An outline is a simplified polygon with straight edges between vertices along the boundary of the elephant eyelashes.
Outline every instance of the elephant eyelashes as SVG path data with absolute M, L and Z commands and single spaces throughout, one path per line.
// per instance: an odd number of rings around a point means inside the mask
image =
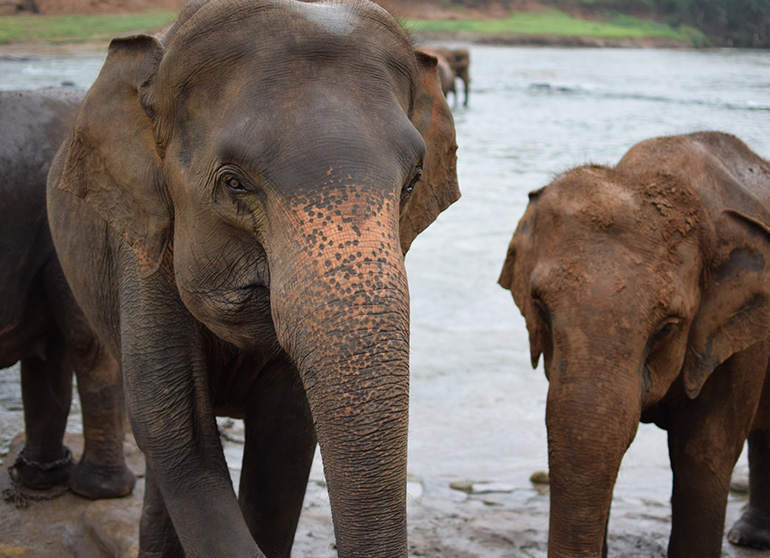
M 656 354 L 660 352 L 660 350 L 665 348 L 665 345 L 661 345 L 660 343 L 668 338 L 677 331 L 680 321 L 679 319 L 670 319 L 662 325 L 649 339 L 648 346 L 648 358 L 654 358 Z
M 404 190 L 408 193 L 412 192 L 416 183 L 422 179 L 423 170 L 422 172 L 422 166 L 418 165 L 413 172 L 412 178 Z
M 418 165 L 413 171 L 411 177 L 408 182 L 405 183 L 403 188 L 401 192 L 401 205 L 403 209 L 403 207 L 410 197 L 413 191 L 415 186 L 422 178 L 422 166 Z
M 232 191 L 239 192 L 243 192 L 247 190 L 243 185 L 240 179 L 233 175 L 229 174 L 223 176 L 222 180 L 226 187 Z
M 667 322 L 652 336 L 651 341 L 653 345 L 659 341 L 667 337 L 673 333 L 675 329 L 678 324 L 678 320 L 672 320 Z
M 550 313 L 548 309 L 543 301 L 539 299 L 533 299 L 533 305 L 539 315 L 544 321 L 548 325 L 550 326 Z

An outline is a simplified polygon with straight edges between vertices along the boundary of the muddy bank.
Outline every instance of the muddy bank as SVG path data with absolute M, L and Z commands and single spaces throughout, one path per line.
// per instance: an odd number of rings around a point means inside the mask
M 509 34 L 491 34 L 487 35 L 467 32 L 451 32 L 433 31 L 431 32 L 416 32 L 412 34 L 417 43 L 442 42 L 452 42 L 456 41 L 482 45 L 513 46 L 565 47 L 570 48 L 693 48 L 692 44 L 665 38 L 651 37 L 613 39 L 585 36 L 537 35 Z
M 476 492 L 471 494 L 453 489 L 445 481 L 411 476 L 409 482 L 408 526 L 410 557 L 453 558 L 502 558 L 521 557 L 546 558 L 548 488 L 541 486 L 519 487 L 471 482 Z M 90 501 L 67 491 L 57 497 L 59 490 L 41 491 L 20 490 L 23 494 L 36 498 L 54 497 L 50 500 L 27 499 L 23 508 L 11 496 L 18 493 L 11 482 L 5 465 L 0 476 L 0 491 L 5 497 L 0 504 L 0 558 L 21 556 L 33 558 L 135 558 L 138 553 L 138 524 L 142 505 L 144 463 L 142 456 L 129 436 L 125 445 L 129 466 L 139 477 L 133 495 L 115 500 Z M 629 502 L 615 502 L 623 510 L 613 514 L 609 540 L 611 555 L 616 558 L 665 558 L 670 516 L 667 506 L 649 501 L 645 510 L 626 510 Z M 328 498 L 320 469 L 316 461 L 308 489 L 292 556 L 296 558 L 336 557 Z M 241 447 L 231 429 L 226 429 L 225 449 L 233 476 L 237 479 Z M 756 558 L 769 554 L 739 549 L 725 542 L 723 556 L 735 558 Z M 746 497 L 733 493 L 728 511 L 728 522 L 737 519 Z M 82 450 L 79 434 L 68 434 L 66 441 L 77 457 Z M 12 456 L 20 445 L 19 437 L 10 449 Z

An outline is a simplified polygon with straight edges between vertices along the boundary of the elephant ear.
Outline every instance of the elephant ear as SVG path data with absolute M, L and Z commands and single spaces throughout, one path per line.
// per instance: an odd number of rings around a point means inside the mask
M 414 238 L 434 221 L 439 214 L 460 197 L 457 178 L 455 129 L 452 114 L 443 94 L 437 68 L 437 59 L 431 55 L 418 51 L 416 55 L 419 69 L 419 78 L 415 100 L 410 119 L 425 141 L 426 152 L 423 164 L 422 180 L 416 185 L 412 194 L 402 212 L 399 225 L 402 252 L 406 254 Z
M 526 321 L 529 337 L 531 360 L 532 367 L 536 368 L 541 354 L 546 353 L 546 361 L 549 357 L 550 351 L 550 335 L 544 322 L 535 308 L 531 294 L 531 284 L 534 261 L 534 243 L 535 205 L 544 188 L 529 193 L 530 203 L 524 215 L 521 219 L 511 240 L 498 282 L 503 288 L 510 290 L 515 301 Z
M 708 283 L 702 290 L 700 307 L 689 333 L 687 356 L 684 363 L 683 376 L 686 393 L 691 398 L 697 397 L 712 371 L 734 354 L 745 349 L 770 335 L 770 229 L 760 221 L 742 212 L 727 209 L 718 217 L 715 226 L 719 240 L 707 279 Z
M 170 229 L 170 214 L 161 194 L 161 162 L 156 142 L 148 103 L 151 85 L 164 50 L 157 40 L 147 35 L 113 40 L 101 71 L 82 104 L 73 129 L 58 187 L 84 199 L 111 227 L 122 235 L 136 254 L 139 276 L 146 277 L 158 269 L 169 239 Z

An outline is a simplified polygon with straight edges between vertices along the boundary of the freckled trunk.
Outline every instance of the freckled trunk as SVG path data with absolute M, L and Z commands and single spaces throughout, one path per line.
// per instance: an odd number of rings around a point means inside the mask
M 623 371 L 618 368 L 601 368 L 618 373 L 599 375 L 583 366 L 583 370 L 571 371 L 578 378 L 564 381 L 552 381 L 549 391 L 546 416 L 548 433 L 551 497 L 548 558 L 598 558 L 602 555 L 613 490 L 622 458 L 635 435 L 640 417 L 641 409 L 639 386 L 631 382 L 622 383 Z M 558 378 L 570 377 L 563 368 Z
M 298 365 L 310 405 L 321 450 L 330 497 L 338 554 L 341 558 L 360 557 L 406 557 L 406 474 L 409 372 L 409 305 L 407 283 L 393 217 L 354 222 L 342 231 L 329 232 L 305 231 L 299 252 L 289 264 L 280 266 L 272 278 L 273 311 L 280 342 Z

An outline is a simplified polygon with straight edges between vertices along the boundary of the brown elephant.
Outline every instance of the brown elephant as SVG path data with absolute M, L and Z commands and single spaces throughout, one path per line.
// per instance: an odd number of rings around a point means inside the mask
M 452 67 L 446 57 L 446 49 L 441 49 L 422 47 L 422 51 L 436 58 L 437 62 L 437 70 L 442 91 L 447 99 L 450 92 L 454 95 L 455 106 L 457 101 L 457 95 L 455 85 L 456 76 Z
M 454 105 L 457 106 L 458 100 L 455 84 L 457 78 L 461 79 L 464 85 L 464 106 L 468 107 L 470 77 L 469 72 L 470 60 L 469 51 L 466 49 L 452 49 L 441 47 L 425 47 L 421 49 L 427 53 L 436 58 L 438 62 L 438 70 L 442 91 L 448 99 L 450 91 L 454 97 Z
M 602 556 L 606 551 L 606 531 L 613 487 L 623 455 L 635 436 L 639 422 L 653 422 L 667 430 L 673 475 L 672 528 L 668 553 L 671 557 L 720 557 L 730 476 L 748 434 L 750 469 L 750 507 L 728 535 L 732 542 L 759 548 L 770 547 L 770 382 L 766 382 L 770 343 L 770 166 L 734 136 L 713 132 L 646 140 L 633 147 L 614 168 L 590 165 L 565 172 L 545 188 L 530 195 L 530 203 L 513 236 L 499 282 L 510 291 L 527 322 L 533 367 L 542 353 L 549 384 L 546 415 L 551 481 L 549 557 Z
M 458 77 L 463 83 L 464 87 L 464 97 L 463 106 L 467 107 L 469 101 L 470 77 L 470 57 L 468 49 L 462 48 L 458 49 L 440 48 L 433 48 L 432 51 L 438 56 L 446 60 L 452 72 L 451 83 L 444 86 L 444 92 L 446 96 L 451 91 L 454 96 L 454 104 L 457 105 L 457 93 L 455 87 L 455 81 Z
M 89 320 L 114 353 L 121 354 L 128 408 L 135 437 L 147 460 L 145 504 L 140 529 L 140 557 L 289 556 L 317 440 L 321 448 L 339 557 L 406 557 L 406 464 L 409 378 L 409 298 L 403 257 L 415 237 L 458 197 L 453 118 L 439 87 L 435 59 L 416 50 L 395 20 L 377 4 L 361 1 L 305 3 L 292 0 L 206 0 L 190 3 L 169 30 L 157 37 L 140 36 L 113 41 L 100 74 L 83 103 L 69 139 L 58 154 L 49 177 L 48 202 L 50 224 L 63 269 Z M 214 421 L 217 414 L 244 418 L 246 437 L 239 495 L 235 496 Z
M 68 287 L 55 253 L 46 217 L 46 178 L 51 161 L 74 121 L 76 112 L 84 93 L 72 90 L 50 89 L 46 90 L 0 92 L 0 286 L 0 368 L 6 368 L 20 361 L 26 437 L 24 448 L 16 457 L 11 468 L 14 477 L 28 487 L 41 489 L 68 482 L 74 492 L 93 499 L 128 495 L 136 481 L 123 460 L 123 407 L 122 384 L 117 363 L 93 334 Z M 71 453 L 62 443 L 71 401 L 73 371 L 76 375 L 81 400 L 85 451 L 76 466 Z

